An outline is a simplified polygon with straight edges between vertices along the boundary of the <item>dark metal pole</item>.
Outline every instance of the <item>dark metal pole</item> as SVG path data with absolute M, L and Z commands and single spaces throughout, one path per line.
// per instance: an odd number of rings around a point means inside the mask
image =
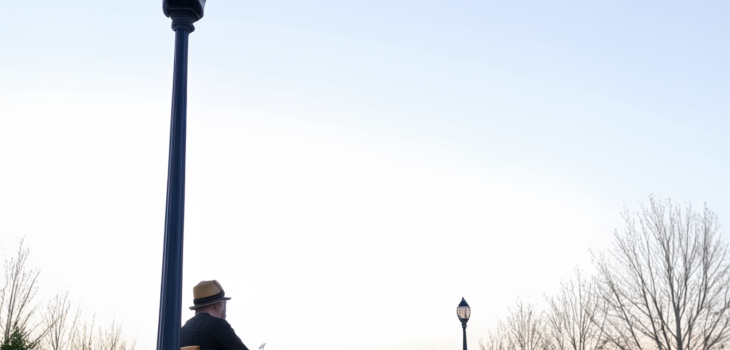
M 175 35 L 174 69 L 172 103 L 169 158 L 163 260 L 157 350 L 179 350 L 182 302 L 181 298 L 182 290 L 184 213 L 185 193 L 186 119 L 187 81 L 188 39 L 189 35 L 194 29 L 194 17 L 185 11 L 169 14 L 173 20 L 172 25 Z
M 463 350 L 467 350 L 466 335 L 466 323 L 462 323 L 463 333 Z

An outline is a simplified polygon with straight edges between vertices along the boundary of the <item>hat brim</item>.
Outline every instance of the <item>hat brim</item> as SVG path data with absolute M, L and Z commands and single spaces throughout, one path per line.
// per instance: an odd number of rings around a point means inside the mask
M 217 299 L 203 303 L 189 307 L 190 310 L 195 310 L 195 309 L 211 305 L 221 301 L 228 300 L 232 299 L 229 297 L 222 297 Z

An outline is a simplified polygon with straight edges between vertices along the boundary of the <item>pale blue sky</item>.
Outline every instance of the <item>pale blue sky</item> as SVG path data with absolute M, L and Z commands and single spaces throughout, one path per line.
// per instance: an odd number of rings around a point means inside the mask
M 619 227 L 618 213 L 624 203 L 632 208 L 651 193 L 716 209 L 724 223 L 729 216 L 730 8 L 729 2 L 623 1 L 562 2 L 392 1 L 281 1 L 255 2 L 211 0 L 190 39 L 188 169 L 185 293 L 201 279 L 218 278 L 235 297 L 228 315 L 251 349 L 266 341 L 268 350 L 362 347 L 373 349 L 458 348 L 461 334 L 454 310 L 463 295 L 472 306 L 470 348 L 518 296 L 538 301 L 577 265 L 588 266 L 588 248 L 600 249 L 613 229 Z M 26 236 L 44 270 L 47 285 L 71 285 L 102 318 L 121 314 L 138 334 L 142 349 L 154 349 L 161 251 L 174 36 L 157 0 L 124 2 L 78 1 L 67 7 L 56 1 L 14 2 L 5 5 L 7 15 L 0 25 L 0 143 L 0 244 L 8 248 L 16 237 Z M 344 308 L 340 323 L 333 324 L 327 308 L 330 303 Z M 217 260 L 205 259 L 214 250 Z

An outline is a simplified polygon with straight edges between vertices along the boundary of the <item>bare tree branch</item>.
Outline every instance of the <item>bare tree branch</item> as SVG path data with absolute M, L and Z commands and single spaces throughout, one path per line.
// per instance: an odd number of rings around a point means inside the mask
M 487 334 L 486 340 L 480 339 L 479 346 L 480 344 L 480 350 L 515 350 L 514 346 L 510 340 L 505 324 L 500 321 L 497 326 L 495 330 L 491 331 Z
M 716 214 L 705 207 L 701 213 L 695 212 L 689 203 L 683 208 L 669 201 L 661 202 L 650 196 L 649 205 L 636 214 L 624 211 L 623 215 L 626 226 L 623 232 L 614 231 L 614 243 L 610 250 L 596 261 L 600 279 L 600 292 L 605 303 L 605 338 L 618 349 L 660 350 L 715 350 L 730 340 L 730 259 L 727 245 L 721 241 L 719 233 L 720 227 Z
M 65 350 L 69 348 L 73 332 L 79 319 L 80 313 L 78 306 L 72 313 L 73 303 L 69 296 L 69 291 L 58 292 L 47 304 L 44 320 L 45 325 L 48 329 L 43 344 L 50 350 Z
M 549 308 L 545 315 L 545 339 L 547 347 L 551 350 L 601 350 L 606 348 L 606 342 L 603 338 L 603 330 L 605 323 L 605 318 L 602 312 L 604 303 L 593 280 L 587 280 L 583 278 L 580 271 L 576 269 L 575 278 L 566 283 L 561 283 L 561 288 L 558 295 L 553 297 L 545 297 Z
M 24 240 L 20 239 L 18 250 L 14 257 L 5 260 L 5 284 L 0 293 L 0 326 L 2 330 L 3 342 L 7 342 L 15 329 L 25 336 L 30 348 L 36 348 L 48 329 L 43 328 L 41 323 L 32 323 L 32 317 L 39 306 L 33 302 L 38 290 L 38 277 L 40 273 L 39 269 L 30 267 L 28 260 L 31 251 L 24 247 Z

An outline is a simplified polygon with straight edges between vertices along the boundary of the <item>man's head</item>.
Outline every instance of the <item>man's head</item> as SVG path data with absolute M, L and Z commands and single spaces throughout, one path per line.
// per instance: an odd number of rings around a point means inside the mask
M 225 301 L 220 301 L 214 304 L 209 305 L 198 308 L 195 309 L 195 314 L 202 313 L 207 313 L 215 317 L 226 319 L 226 306 L 227 302 Z
M 232 299 L 229 297 L 225 297 L 225 293 L 221 285 L 215 279 L 210 281 L 203 281 L 201 282 L 193 288 L 194 302 L 194 306 L 189 307 L 191 310 L 195 310 L 196 314 L 204 312 L 216 317 L 225 318 L 226 314 L 226 301 Z

